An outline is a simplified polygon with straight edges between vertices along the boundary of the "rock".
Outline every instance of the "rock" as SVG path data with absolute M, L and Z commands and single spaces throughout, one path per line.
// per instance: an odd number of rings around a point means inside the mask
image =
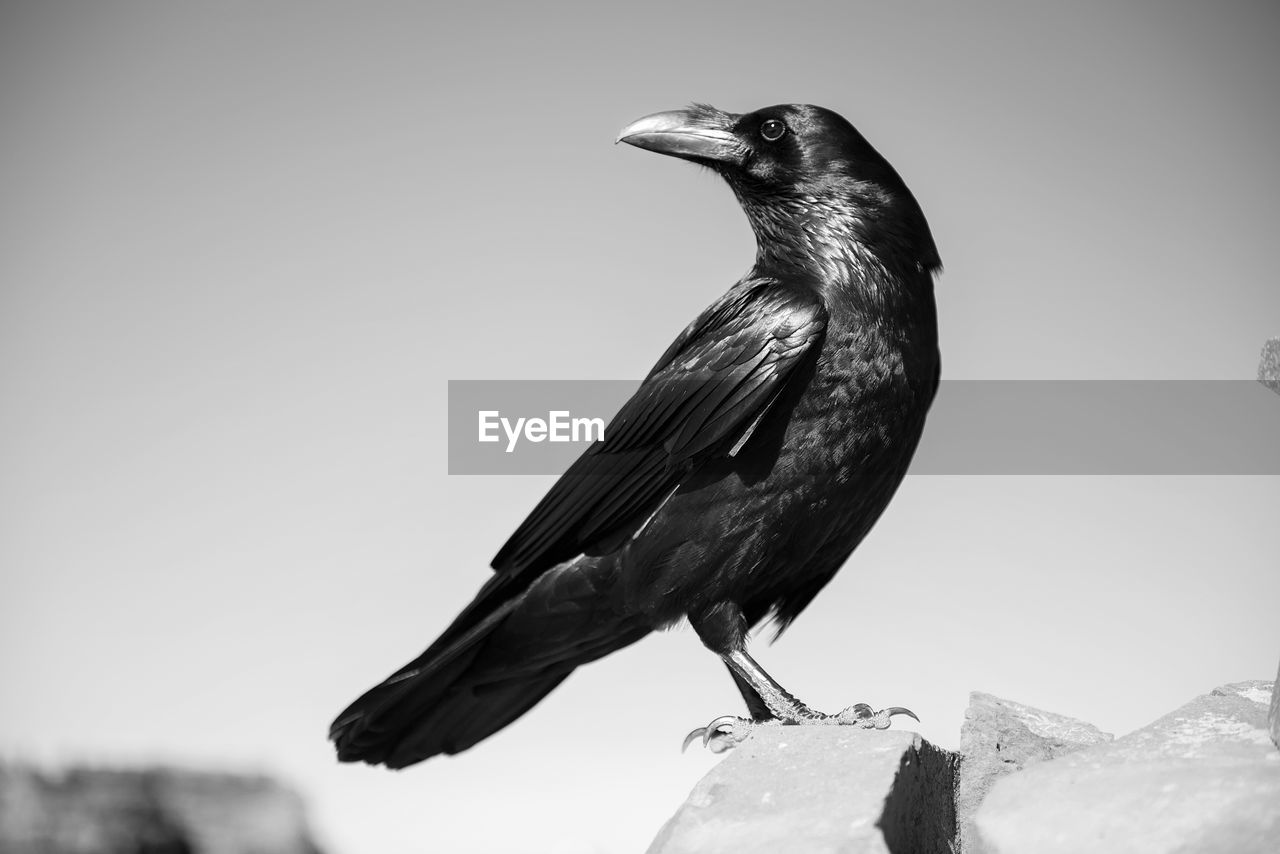
M 1273 685 L 1269 711 L 1269 727 L 1271 738 L 1276 747 L 1280 749 L 1280 670 L 1278 670 L 1276 682 Z
M 700 854 L 802 851 L 806 854 L 904 852 L 915 854 L 948 854 L 954 833 L 953 782 L 954 755 L 934 746 L 912 732 L 861 730 L 835 726 L 761 727 L 696 785 L 686 802 L 666 824 L 648 850 L 650 854 Z
M 961 731 L 960 759 L 956 792 L 956 813 L 959 851 L 966 851 L 973 834 L 972 825 L 975 814 L 988 792 L 998 779 L 1034 764 L 1079 750 L 1091 745 L 1110 741 L 1115 737 L 1087 723 L 979 692 L 972 692 Z
M 1053 854 L 1088 851 L 1094 854 L 1232 852 L 1236 854 L 1273 854 L 1280 849 L 1280 755 L 1268 736 L 1266 699 L 1274 688 L 1271 682 L 1229 684 L 1199 698 L 1132 734 L 1031 766 L 996 782 L 976 815 L 970 850 L 987 854 Z
M 1280 338 L 1272 338 L 1266 342 L 1262 351 L 1258 371 L 1258 381 L 1280 394 Z
M 308 829 L 301 799 L 291 790 L 264 776 L 216 774 L 170 769 L 118 770 L 79 768 L 58 774 L 45 773 L 23 766 L 0 766 L 0 851 L 13 854 L 318 854 Z

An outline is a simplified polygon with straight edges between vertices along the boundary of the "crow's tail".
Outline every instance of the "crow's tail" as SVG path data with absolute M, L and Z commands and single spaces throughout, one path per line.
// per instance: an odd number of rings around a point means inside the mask
M 651 629 L 641 620 L 624 615 L 617 601 L 616 569 L 600 558 L 582 558 L 550 569 L 519 595 L 508 596 L 500 576 L 495 576 L 444 634 L 423 654 L 359 698 L 338 716 L 330 730 L 340 761 L 361 761 L 399 769 L 439 754 L 457 754 L 493 734 L 529 710 L 579 666 L 639 640 Z

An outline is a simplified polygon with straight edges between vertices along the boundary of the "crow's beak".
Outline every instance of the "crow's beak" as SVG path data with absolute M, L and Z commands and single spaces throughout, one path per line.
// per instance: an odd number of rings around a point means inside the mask
M 727 128 L 712 126 L 701 116 L 696 117 L 688 111 L 676 110 L 649 115 L 635 121 L 621 130 L 616 141 L 628 143 L 637 147 L 697 162 L 742 165 L 747 155 L 747 147 Z

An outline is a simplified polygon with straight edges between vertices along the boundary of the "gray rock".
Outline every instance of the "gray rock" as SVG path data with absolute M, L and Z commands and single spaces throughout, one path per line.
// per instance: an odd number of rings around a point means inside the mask
M 1273 686 L 1269 710 L 1269 729 L 1271 738 L 1276 747 L 1280 749 L 1280 669 L 1278 669 L 1277 678 Z
M 1031 765 L 1076 751 L 1095 744 L 1111 741 L 1114 736 L 1084 722 L 979 692 L 972 692 L 961 731 L 960 763 L 957 777 L 956 804 L 959 850 L 966 851 L 973 834 L 973 818 L 988 792 L 997 780 Z
M 319 854 L 307 826 L 302 800 L 293 791 L 266 777 L 163 769 L 117 770 L 79 767 L 60 773 L 50 773 L 19 765 L 0 765 L 0 851 L 10 854 L 248 854 Z
M 1280 849 L 1280 757 L 1267 732 L 1267 703 L 1273 683 L 1254 682 L 1226 685 L 1129 735 L 1026 768 L 996 782 L 976 815 L 972 851 L 995 854 L 1062 854 L 1086 851 L 1096 854 L 1189 854 L 1227 852 L 1234 854 L 1273 854 Z
M 1280 338 L 1272 338 L 1266 342 L 1262 351 L 1258 371 L 1258 381 L 1280 394 Z
M 686 802 L 666 824 L 649 849 L 649 854 L 803 852 L 807 854 L 881 854 L 885 852 L 947 854 L 955 831 L 952 799 L 954 755 L 931 745 L 914 732 L 872 731 L 833 726 L 793 727 L 761 727 L 696 785 Z

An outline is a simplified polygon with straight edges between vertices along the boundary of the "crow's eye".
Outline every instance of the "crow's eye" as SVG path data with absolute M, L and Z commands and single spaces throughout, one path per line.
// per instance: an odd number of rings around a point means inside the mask
M 787 129 L 785 124 L 782 121 L 774 119 L 768 119 L 760 126 L 760 133 L 765 140 L 771 142 L 776 141 L 784 135 Z

